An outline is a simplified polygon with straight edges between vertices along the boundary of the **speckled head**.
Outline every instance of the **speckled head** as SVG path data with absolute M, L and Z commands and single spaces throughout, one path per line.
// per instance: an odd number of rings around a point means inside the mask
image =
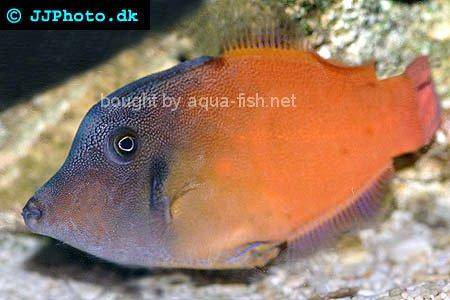
M 167 85 L 167 78 L 192 66 L 204 62 L 205 58 L 183 64 L 165 72 L 149 76 L 120 89 L 95 105 L 84 118 L 77 133 L 68 157 L 62 167 L 45 185 L 40 188 L 24 207 L 22 214 L 27 225 L 33 232 L 55 238 L 94 255 L 121 263 L 136 265 L 161 265 L 168 258 L 167 249 L 164 244 L 171 234 L 164 225 L 164 215 L 160 213 L 160 208 L 164 203 L 159 189 L 168 171 L 174 139 L 183 132 L 174 130 L 177 111 L 152 107 L 147 101 L 152 97 L 161 98 L 163 91 L 170 94 L 171 87 Z
M 123 258 L 117 251 L 131 252 L 128 246 L 135 248 L 141 246 L 151 252 L 146 240 L 141 240 L 144 232 L 149 234 L 158 232 L 153 228 L 158 225 L 150 218 L 148 198 L 150 191 L 150 179 L 153 175 L 151 165 L 153 157 L 165 158 L 166 154 L 161 146 L 156 145 L 156 139 L 149 143 L 150 136 L 147 130 L 143 130 L 146 124 L 139 121 L 139 115 L 126 114 L 120 108 L 110 109 L 95 105 L 83 121 L 64 165 L 44 186 L 40 188 L 24 208 L 23 215 L 26 223 L 32 231 L 59 239 L 81 249 L 99 256 L 116 260 L 117 256 Z M 156 243 L 160 239 L 155 237 L 151 241 Z M 132 261 L 124 261 L 124 263 L 135 263 Z

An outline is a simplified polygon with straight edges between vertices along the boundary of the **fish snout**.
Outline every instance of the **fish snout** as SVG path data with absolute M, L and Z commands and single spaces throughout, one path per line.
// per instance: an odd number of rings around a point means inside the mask
M 40 204 L 40 201 L 34 196 L 29 199 L 27 203 L 23 209 L 22 214 L 25 223 L 30 229 L 34 230 L 34 228 L 42 217 L 43 213 L 42 208 Z

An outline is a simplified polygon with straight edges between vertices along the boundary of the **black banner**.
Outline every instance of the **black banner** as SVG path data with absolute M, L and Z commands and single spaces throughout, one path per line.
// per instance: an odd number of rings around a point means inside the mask
M 150 0 L 44 0 L 0 0 L 0 29 L 10 29 L 14 30 L 25 29 L 59 30 L 74 29 L 81 29 L 85 30 L 94 29 L 150 29 Z

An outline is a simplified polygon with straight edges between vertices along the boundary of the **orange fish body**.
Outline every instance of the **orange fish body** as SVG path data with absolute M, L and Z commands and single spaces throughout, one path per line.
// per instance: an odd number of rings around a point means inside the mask
M 288 49 L 258 48 L 235 50 L 185 75 L 196 83 L 188 87 L 186 99 L 192 104 L 206 97 L 216 99 L 227 98 L 230 103 L 221 108 L 214 107 L 184 110 L 185 123 L 196 122 L 174 170 L 179 170 L 182 178 L 193 177 L 195 187 L 174 202 L 174 247 L 195 257 L 208 257 L 226 250 L 260 241 L 292 241 L 348 207 L 390 170 L 393 157 L 406 152 L 414 151 L 429 141 L 418 113 L 420 109 L 411 80 L 404 75 L 384 80 L 377 80 L 373 65 L 354 67 L 340 66 L 327 61 L 310 52 Z M 178 178 L 175 174 L 171 179 L 175 187 Z M 257 105 L 252 100 L 258 97 L 260 101 Z M 280 99 L 285 99 L 284 106 L 280 104 Z M 173 78 L 180 82 L 184 78 Z

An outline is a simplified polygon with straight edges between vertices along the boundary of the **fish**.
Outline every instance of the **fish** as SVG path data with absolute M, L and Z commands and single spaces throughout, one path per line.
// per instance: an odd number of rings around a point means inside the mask
M 401 75 L 379 80 L 373 63 L 351 66 L 323 58 L 300 43 L 277 34 L 247 36 L 232 44 L 220 55 L 200 57 L 130 83 L 107 96 L 92 107 L 82 121 L 67 157 L 60 169 L 29 199 L 22 211 L 24 221 L 32 232 L 54 238 L 98 257 L 123 265 L 148 267 L 210 269 L 236 269 L 262 266 L 282 255 L 294 259 L 312 252 L 322 244 L 376 216 L 381 209 L 383 192 L 393 174 L 393 158 L 419 149 L 430 143 L 441 122 L 439 100 L 432 81 L 430 65 L 426 56 L 417 57 Z

